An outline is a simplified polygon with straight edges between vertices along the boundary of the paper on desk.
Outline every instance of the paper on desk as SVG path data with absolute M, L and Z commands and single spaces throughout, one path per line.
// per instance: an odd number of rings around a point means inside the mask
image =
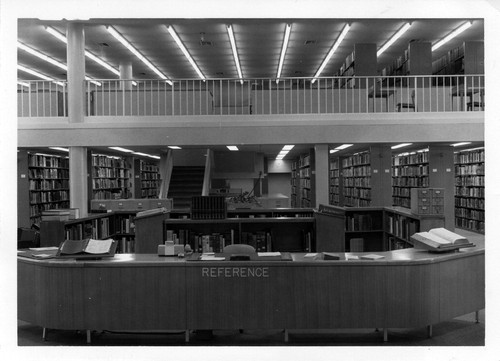
M 272 257 L 281 256 L 281 252 L 258 252 L 258 256 L 261 257 Z
M 92 254 L 103 254 L 109 252 L 113 241 L 112 239 L 102 240 L 96 240 L 90 239 L 85 250 L 85 252 Z
M 29 248 L 29 250 L 34 251 L 49 251 L 58 250 L 58 247 L 39 247 L 37 248 Z
M 219 260 L 225 260 L 225 257 L 217 257 L 212 254 L 203 254 L 198 258 L 201 260 L 206 260 L 210 261 Z
M 304 255 L 304 258 L 312 258 L 317 256 L 319 254 L 317 253 L 308 253 Z

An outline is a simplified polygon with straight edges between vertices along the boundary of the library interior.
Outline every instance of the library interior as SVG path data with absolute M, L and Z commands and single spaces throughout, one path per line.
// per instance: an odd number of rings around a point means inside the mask
M 356 19 L 324 18 L 165 18 L 93 18 L 86 20 L 44 20 L 24 17 L 17 20 L 17 294 L 18 346 L 27 345 L 258 345 L 372 345 L 485 346 L 485 23 L 483 18 L 368 18 Z

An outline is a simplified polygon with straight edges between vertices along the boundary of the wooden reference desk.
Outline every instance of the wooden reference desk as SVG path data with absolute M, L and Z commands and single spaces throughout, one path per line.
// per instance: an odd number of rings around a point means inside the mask
M 186 341 L 189 341 L 189 330 L 218 329 L 285 329 L 285 341 L 290 329 L 383 328 L 386 341 L 389 328 L 417 328 L 426 326 L 432 336 L 432 325 L 485 308 L 485 269 L 484 244 L 482 240 L 474 247 L 451 253 L 437 254 L 411 248 L 377 253 L 386 256 L 379 260 L 341 260 L 333 261 L 304 259 L 304 253 L 288 254 L 292 260 L 210 261 L 192 261 L 171 257 L 159 257 L 154 254 L 119 254 L 108 260 L 82 261 L 18 257 L 18 319 L 44 327 L 44 338 L 46 329 L 87 330 L 87 342 L 90 342 L 90 330 L 185 330 Z

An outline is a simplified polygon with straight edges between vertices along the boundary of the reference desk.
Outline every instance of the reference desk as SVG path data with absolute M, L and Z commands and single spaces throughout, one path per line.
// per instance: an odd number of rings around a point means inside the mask
M 304 257 L 304 253 L 286 254 L 286 260 L 257 257 L 249 261 L 212 260 L 208 261 L 182 259 L 175 257 L 160 257 L 155 254 L 117 254 L 114 258 L 98 260 L 38 259 L 18 255 L 18 319 L 44 327 L 44 338 L 46 329 L 87 330 L 87 342 L 90 342 L 90 330 L 185 330 L 186 342 L 191 330 L 230 329 L 284 329 L 286 341 L 290 329 L 383 328 L 386 341 L 389 328 L 427 328 L 432 336 L 432 325 L 462 315 L 483 309 L 485 305 L 485 269 L 484 242 L 480 241 L 473 247 L 450 253 L 433 253 L 413 248 L 377 253 L 385 257 L 377 260 L 345 260 L 345 255 L 363 255 L 359 253 L 338 253 L 341 260 L 316 260 Z

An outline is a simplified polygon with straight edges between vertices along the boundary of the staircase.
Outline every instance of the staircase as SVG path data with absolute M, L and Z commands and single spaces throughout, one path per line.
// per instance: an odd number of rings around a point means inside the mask
M 185 209 L 191 207 L 191 196 L 201 196 L 202 192 L 204 174 L 205 170 L 203 166 L 174 166 L 172 170 L 172 174 L 169 187 L 168 198 L 173 198 L 173 205 L 175 209 Z

